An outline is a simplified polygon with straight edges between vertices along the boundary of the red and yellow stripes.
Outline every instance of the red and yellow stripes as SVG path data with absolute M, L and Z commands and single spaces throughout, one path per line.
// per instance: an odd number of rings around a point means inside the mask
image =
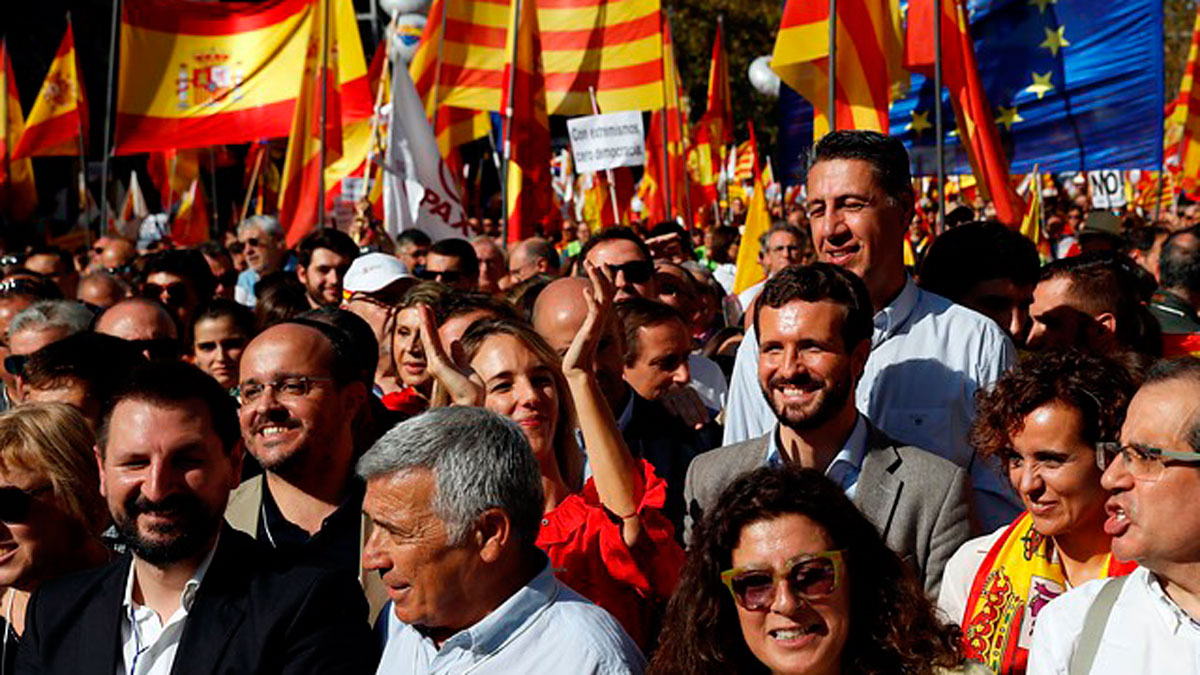
M 550 114 L 573 115 L 592 113 L 588 89 L 594 86 L 602 111 L 653 110 L 662 107 L 660 12 L 660 0 L 535 0 L 541 33 L 547 107 Z M 476 110 L 500 111 L 504 79 L 510 0 L 461 0 L 445 4 L 445 42 L 442 46 L 438 99 L 445 105 Z M 442 21 L 431 9 L 428 26 Z M 414 78 L 420 92 L 423 86 L 414 69 Z
M 1171 116 L 1171 121 L 1181 125 L 1183 129 L 1183 137 L 1178 148 L 1183 181 L 1192 182 L 1200 179 L 1200 91 L 1195 86 L 1197 54 L 1200 49 L 1200 8 L 1198 8 L 1193 37 L 1188 55 L 1187 63 L 1182 79 L 1178 101 Z
M 674 56 L 673 42 L 669 21 L 664 13 L 662 30 L 663 42 L 663 85 L 665 100 L 664 109 L 652 112 L 646 144 L 646 171 L 643 178 L 642 200 L 645 205 L 647 221 L 654 223 L 674 218 L 678 213 L 690 219 L 686 206 L 688 201 L 685 191 L 689 189 L 686 161 L 686 150 L 682 140 L 686 137 L 686 120 L 681 115 L 681 84 Z M 664 163 L 663 159 L 664 143 L 666 154 L 666 176 L 663 175 Z
M 178 0 L 126 0 L 122 4 L 121 53 L 117 99 L 116 154 L 254 141 L 288 134 L 306 58 L 308 27 L 319 7 L 319 0 L 268 0 L 264 2 L 201 3 Z M 366 67 L 351 0 L 337 0 L 333 6 L 339 49 L 337 81 L 342 87 L 342 112 L 347 122 L 368 117 L 372 109 Z M 146 68 L 146 63 L 162 64 L 161 68 Z
M 445 0 L 435 0 L 430 7 L 425 28 L 409 68 L 416 89 L 425 107 L 427 118 L 432 121 L 441 156 L 449 161 L 458 146 L 487 135 L 490 130 L 490 119 L 487 112 L 448 105 L 442 95 L 448 90 L 443 85 L 445 71 L 438 73 L 445 60 L 439 61 L 439 50 L 443 37 L 442 25 L 445 20 Z
M 513 0 L 509 25 L 513 27 L 505 48 L 512 57 L 504 70 L 504 81 L 511 84 L 504 88 L 503 109 L 510 111 L 504 125 L 507 162 L 506 194 L 509 244 L 534 235 L 537 227 L 551 213 L 550 138 L 539 26 L 540 15 L 533 0 Z
M 13 159 L 11 151 L 24 130 L 24 121 L 6 41 L 0 39 L 0 212 L 17 221 L 22 221 L 31 216 L 37 204 L 37 194 L 33 176 L 31 159 Z
M 33 156 L 79 156 L 81 149 L 81 141 L 86 144 L 88 125 L 87 102 L 78 65 L 71 26 L 69 22 L 64 36 L 32 108 L 23 134 L 13 151 L 13 157 L 17 159 Z
M 974 175 L 987 191 L 996 208 L 998 221 L 1019 228 L 1026 211 L 1026 205 L 1013 186 L 1009 174 L 1009 167 L 990 106 L 979 73 L 969 29 L 967 9 L 964 0 L 935 0 L 941 7 L 935 11 L 934 0 L 911 0 L 909 7 L 905 67 L 931 76 L 934 61 L 933 20 L 936 12 L 942 24 L 942 62 L 944 82 L 950 91 L 961 142 L 968 155 Z
M 867 129 L 888 133 L 888 107 L 893 83 L 901 78 L 900 60 L 901 48 L 898 0 L 844 0 L 837 5 L 836 125 L 838 129 Z M 814 134 L 817 138 L 828 132 L 828 4 L 803 0 L 789 0 L 784 11 L 773 54 L 771 66 L 784 82 L 807 99 L 814 106 Z

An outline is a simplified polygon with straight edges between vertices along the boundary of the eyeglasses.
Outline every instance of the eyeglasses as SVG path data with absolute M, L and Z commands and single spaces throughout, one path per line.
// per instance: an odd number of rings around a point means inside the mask
M 265 240 L 254 237 L 248 237 L 244 242 L 240 242 L 246 247 L 258 248 L 262 246 L 265 246 L 267 242 Z
M 433 271 L 419 266 L 414 273 L 414 276 L 425 281 L 437 281 L 442 283 L 451 284 L 456 283 L 462 276 L 461 272 L 454 270 Z
M 244 252 L 244 244 L 239 241 L 230 244 L 227 248 L 230 253 L 235 254 L 240 254 Z
M 155 299 L 161 299 L 164 304 L 171 307 L 175 307 L 183 304 L 186 300 L 186 287 L 182 282 L 163 285 L 151 283 L 144 284 L 142 289 L 143 297 Z
M 153 339 L 127 340 L 127 342 L 140 352 L 145 352 L 151 360 L 171 360 L 179 358 L 181 350 L 177 341 L 171 338 L 155 338 Z
M 4 367 L 7 372 L 14 376 L 23 376 L 25 368 L 28 361 L 28 355 L 10 355 L 4 358 Z
M 279 397 L 292 399 L 304 397 L 310 392 L 314 384 L 333 382 L 333 378 L 325 377 L 297 376 L 282 378 L 273 382 L 262 383 L 250 382 L 239 385 L 235 390 L 235 396 L 241 405 L 251 404 L 260 399 L 267 389 L 273 389 Z
M 806 600 L 811 600 L 831 595 L 838 588 L 844 567 L 844 551 L 834 550 L 811 554 L 804 554 L 787 561 L 784 575 L 790 592 Z M 749 611 L 767 611 L 775 601 L 779 578 L 774 569 L 751 569 L 735 568 L 721 573 L 721 578 L 739 605 Z
M 651 277 L 654 271 L 653 262 L 637 260 L 624 263 L 620 265 L 608 265 L 615 277 L 618 272 L 623 273 L 627 282 L 632 283 L 646 283 Z
M 0 521 L 7 523 L 21 523 L 26 522 L 35 498 L 39 495 L 52 490 L 52 486 L 48 485 L 27 491 L 13 486 L 0 488 Z
M 1200 464 L 1200 453 L 1168 451 L 1157 448 L 1136 444 L 1122 444 L 1114 442 L 1098 442 L 1096 446 L 1096 460 L 1099 468 L 1104 471 L 1120 457 L 1125 468 L 1135 479 L 1149 482 L 1159 480 L 1168 462 L 1172 461 L 1193 464 Z

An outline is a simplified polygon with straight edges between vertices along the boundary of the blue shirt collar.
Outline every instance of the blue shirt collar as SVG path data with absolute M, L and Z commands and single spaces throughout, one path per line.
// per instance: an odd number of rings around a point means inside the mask
M 913 281 L 911 277 L 906 277 L 905 283 L 900 292 L 894 300 L 873 316 L 874 332 L 872 338 L 872 349 L 894 335 L 906 324 L 916 308 L 919 302 L 921 291 Z
M 825 473 L 845 490 L 849 489 L 855 484 L 867 451 L 867 441 L 868 437 L 866 419 L 862 414 L 858 414 L 855 425 L 840 451 L 834 457 Z M 778 467 L 786 463 L 778 442 L 779 424 L 777 423 L 773 431 L 769 434 L 765 462 L 765 466 Z
M 479 656 L 485 656 L 498 651 L 555 601 L 561 587 L 553 575 L 553 570 L 548 562 L 534 578 L 476 624 L 455 634 L 444 643 L 440 651 L 462 649 L 470 651 Z

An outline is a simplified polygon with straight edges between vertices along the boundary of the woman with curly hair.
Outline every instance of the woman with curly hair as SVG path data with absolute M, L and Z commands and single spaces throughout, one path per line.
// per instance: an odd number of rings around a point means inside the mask
M 1019 494 L 1026 509 L 1015 521 L 991 534 L 966 542 L 947 563 L 938 604 L 951 620 L 962 622 L 964 653 L 985 663 L 1000 675 L 1025 673 L 1034 621 L 1044 605 L 1068 589 L 1094 579 L 1127 574 L 1136 566 L 1112 559 L 1109 535 L 1104 532 L 1106 493 L 1102 486 L 1097 453 L 1098 443 L 1115 441 L 1124 419 L 1125 409 L 1136 387 L 1128 369 L 1111 359 L 1065 350 L 1034 356 L 1000 378 L 993 390 L 978 395 L 976 419 L 971 430 L 971 442 L 981 457 L 997 457 L 1015 491 Z
M 663 674 L 784 673 L 801 675 L 900 673 L 918 675 L 984 671 L 975 664 L 963 664 L 956 627 L 941 623 L 916 578 L 840 488 L 816 470 L 787 466 L 761 468 L 738 478 L 724 492 L 696 530 L 680 582 L 670 602 L 660 642 L 649 672 Z

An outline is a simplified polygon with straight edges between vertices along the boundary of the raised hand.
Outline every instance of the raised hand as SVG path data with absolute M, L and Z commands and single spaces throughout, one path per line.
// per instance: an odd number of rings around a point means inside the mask
M 428 370 L 447 391 L 453 404 L 463 406 L 481 406 L 484 401 L 484 388 L 472 372 L 460 369 L 447 354 L 438 335 L 435 317 L 432 308 L 424 304 L 417 305 L 419 316 L 419 334 Z
M 587 374 L 594 374 L 595 352 L 605 329 L 611 319 L 616 289 L 613 274 L 608 268 L 595 266 L 585 261 L 585 269 L 592 285 L 584 291 L 584 298 L 589 312 L 563 358 L 563 373 L 568 376 L 578 373 Z

